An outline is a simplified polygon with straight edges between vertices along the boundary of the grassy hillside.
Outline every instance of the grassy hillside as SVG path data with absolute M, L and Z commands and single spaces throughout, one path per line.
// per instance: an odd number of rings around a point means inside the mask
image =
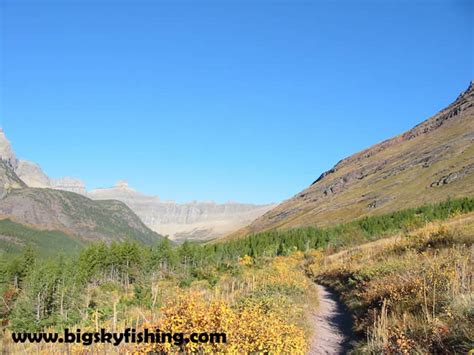
M 474 269 L 472 264 L 474 239 L 474 213 L 452 219 L 447 223 L 431 223 L 413 232 L 347 249 L 334 254 L 328 253 L 314 254 L 308 268 L 316 281 L 331 287 L 341 294 L 345 302 L 353 313 L 356 321 L 356 330 L 362 335 L 357 350 L 366 353 L 423 353 L 438 354 L 467 353 L 472 349 L 474 342 L 474 285 L 473 281 Z
M 322 227 L 345 222 L 364 216 L 380 215 L 408 207 L 415 207 L 428 202 L 436 203 L 450 197 L 474 196 L 474 146 L 472 142 L 474 138 L 474 86 L 472 83 L 467 91 L 461 94 L 452 105 L 407 132 L 362 151 L 339 162 L 334 168 L 323 174 L 309 187 L 265 214 L 250 225 L 230 237 L 239 237 L 273 229 L 285 229 L 315 225 Z

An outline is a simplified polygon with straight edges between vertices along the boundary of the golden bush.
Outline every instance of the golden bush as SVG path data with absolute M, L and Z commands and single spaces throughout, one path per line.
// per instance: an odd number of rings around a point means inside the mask
M 210 302 L 205 302 L 198 293 L 179 297 L 179 298 L 163 307 L 161 317 L 157 324 L 148 324 L 144 326 L 149 329 L 158 329 L 162 332 L 171 333 L 183 333 L 187 338 L 193 333 L 225 333 L 228 342 L 219 344 L 189 342 L 179 347 L 170 343 L 158 344 L 143 344 L 136 348 L 139 353 L 148 352 L 170 352 L 181 351 L 207 353 L 223 352 L 228 353 L 289 353 L 293 354 L 304 353 L 306 346 L 305 333 L 294 325 L 287 323 L 272 312 L 268 312 L 260 307 L 256 306 L 245 306 L 233 308 L 224 302 L 217 300 Z

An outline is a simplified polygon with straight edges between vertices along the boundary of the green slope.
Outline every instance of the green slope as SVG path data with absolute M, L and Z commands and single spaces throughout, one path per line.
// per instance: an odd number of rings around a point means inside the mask
M 30 246 L 41 256 L 51 256 L 58 253 L 71 254 L 76 254 L 85 246 L 85 242 L 70 236 L 60 231 L 51 230 L 51 231 L 46 230 L 42 231 L 16 223 L 7 219 L 0 221 L 0 255 L 9 254 L 16 254 L 21 252 L 25 247 Z

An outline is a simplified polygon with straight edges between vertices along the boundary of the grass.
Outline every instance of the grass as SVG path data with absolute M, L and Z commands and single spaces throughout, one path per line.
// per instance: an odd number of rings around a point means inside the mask
M 455 218 L 446 223 L 430 223 L 415 231 L 344 250 L 334 254 L 320 253 L 314 256 L 309 264 L 308 270 L 315 280 L 336 290 L 354 314 L 355 322 L 355 329 L 362 337 L 355 352 L 372 353 L 467 353 L 474 345 L 474 293 L 472 256 L 472 247 L 474 243 L 474 213 L 469 215 Z

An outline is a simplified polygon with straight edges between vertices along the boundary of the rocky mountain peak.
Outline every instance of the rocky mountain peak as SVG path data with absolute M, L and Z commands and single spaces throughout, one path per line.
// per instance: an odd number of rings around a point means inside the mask
M 127 180 L 120 180 L 116 182 L 115 187 L 118 188 L 125 189 L 129 188 L 129 185 Z
M 48 176 L 44 173 L 39 165 L 33 162 L 28 161 L 24 160 L 19 160 L 17 168 L 15 171 L 18 176 L 30 187 L 41 188 L 45 188 L 50 187 L 50 180 Z
M 2 160 L 8 164 L 10 166 L 15 169 L 17 167 L 17 163 L 18 163 L 15 155 L 11 147 L 10 141 L 7 138 L 2 128 L 0 128 L 0 160 Z
M 456 100 L 459 100 L 468 96 L 470 96 L 474 95 L 474 80 L 471 80 L 469 85 L 467 89 L 459 95 L 458 99 Z

